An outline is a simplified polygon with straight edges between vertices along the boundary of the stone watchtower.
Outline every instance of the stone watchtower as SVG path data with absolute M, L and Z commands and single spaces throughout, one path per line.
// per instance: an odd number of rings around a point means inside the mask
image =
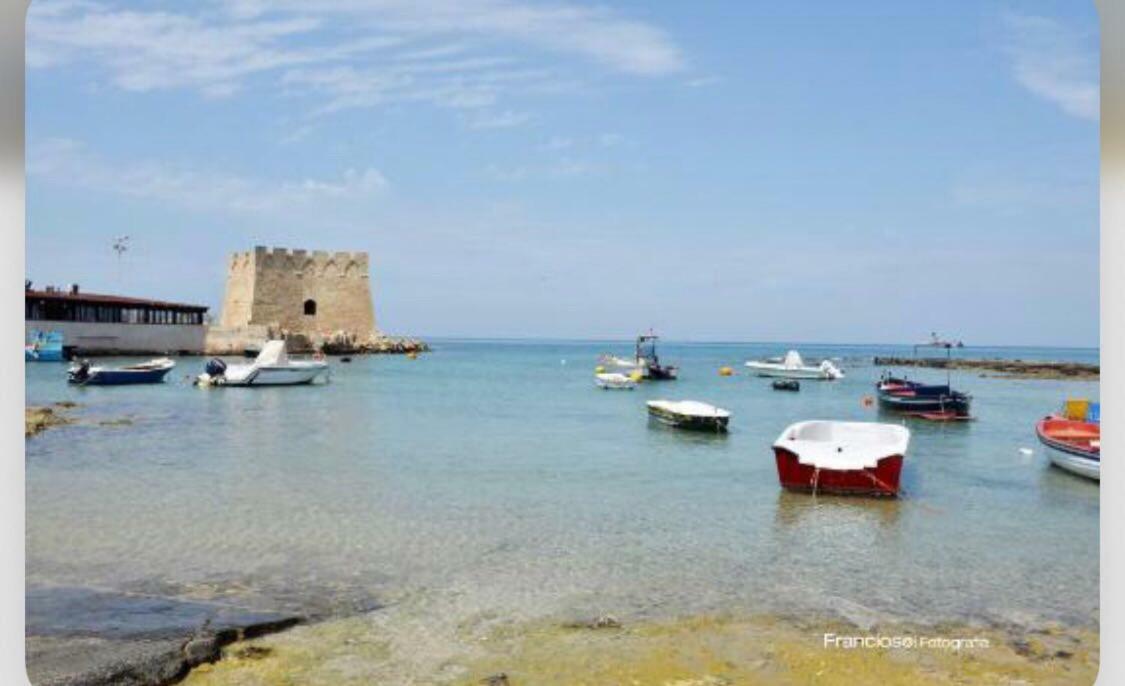
M 209 347 L 213 349 L 237 348 L 243 340 L 261 339 L 264 332 L 285 332 L 304 336 L 311 341 L 322 340 L 341 331 L 362 341 L 377 335 L 370 285 L 368 255 L 364 252 L 335 252 L 292 250 L 257 246 L 251 251 L 231 254 L 228 264 L 227 281 L 220 322 L 209 337 Z

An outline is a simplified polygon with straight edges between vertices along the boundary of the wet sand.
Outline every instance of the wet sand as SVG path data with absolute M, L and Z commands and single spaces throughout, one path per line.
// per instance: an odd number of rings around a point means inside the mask
M 887 686 L 915 684 L 1093 684 L 1098 669 L 1099 647 L 1095 630 L 1046 625 L 1031 630 L 963 625 L 934 627 L 900 626 L 862 629 L 837 620 L 814 621 L 772 616 L 746 617 L 701 616 L 683 619 L 617 623 L 616 619 L 584 623 L 544 622 L 503 626 L 477 635 L 467 626 L 460 637 L 459 651 L 421 673 L 408 655 L 396 655 L 392 643 L 366 618 L 356 618 L 297 628 L 288 633 L 228 646 L 221 662 L 196 668 L 185 682 L 193 686 L 218 685 L 415 683 L 466 686 L 471 684 L 557 686 L 628 684 L 634 686 L 716 686 L 740 684 L 840 684 L 877 683 Z M 975 640 L 977 644 L 954 649 L 950 643 L 905 649 L 825 647 L 825 633 L 841 636 L 895 636 Z

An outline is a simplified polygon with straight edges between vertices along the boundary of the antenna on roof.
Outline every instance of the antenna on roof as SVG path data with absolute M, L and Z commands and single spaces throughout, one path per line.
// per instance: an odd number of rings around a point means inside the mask
M 117 254 L 118 270 L 118 278 L 119 284 L 121 279 L 121 265 L 123 254 L 128 250 L 130 237 L 126 235 L 115 237 L 112 248 Z

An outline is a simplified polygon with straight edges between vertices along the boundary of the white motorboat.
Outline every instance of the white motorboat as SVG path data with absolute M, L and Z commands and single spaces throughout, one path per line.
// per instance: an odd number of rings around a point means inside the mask
M 628 359 L 606 354 L 599 357 L 599 364 L 604 367 L 612 367 L 630 370 L 639 369 L 641 364 L 634 359 Z
M 797 350 L 790 350 L 781 361 L 769 360 L 749 361 L 744 364 L 758 376 L 780 378 L 820 380 L 836 380 L 844 377 L 844 372 L 837 367 L 829 360 L 823 360 L 818 366 L 806 366 Z
M 637 385 L 637 381 L 627 375 L 617 372 L 595 373 L 595 384 L 600 388 L 608 390 L 631 390 L 635 389 Z
M 726 431 L 731 416 L 729 411 L 703 402 L 691 400 L 676 401 L 668 400 L 653 400 L 646 403 L 650 416 L 657 421 L 678 428 L 721 432 Z
M 247 364 L 229 365 L 216 358 L 208 362 L 205 373 L 198 376 L 198 383 L 202 385 L 247 386 L 271 386 L 308 384 L 328 372 L 328 364 L 320 360 L 290 360 L 285 349 L 285 341 L 273 340 L 265 343 L 261 351 L 252 363 Z

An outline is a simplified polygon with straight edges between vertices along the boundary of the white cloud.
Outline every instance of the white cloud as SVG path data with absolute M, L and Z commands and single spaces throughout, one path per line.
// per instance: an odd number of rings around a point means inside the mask
M 625 137 L 619 133 L 608 132 L 599 135 L 597 140 L 599 145 L 604 148 L 615 147 L 625 142 Z
M 541 53 L 554 53 L 591 60 L 622 74 L 658 76 L 685 68 L 681 50 L 658 28 L 602 8 L 585 7 L 574 3 L 536 4 L 506 0 L 322 0 L 313 3 L 290 0 L 214 0 L 186 10 L 130 10 L 94 0 L 37 0 L 28 11 L 26 60 L 33 69 L 79 64 L 106 72 L 109 82 L 122 89 L 139 92 L 178 88 L 191 88 L 208 97 L 226 97 L 238 91 L 252 76 L 272 76 L 292 94 L 326 97 L 321 113 L 408 99 L 453 107 L 491 106 L 508 83 L 548 91 L 558 68 L 543 69 Z
M 1009 169 L 989 164 L 966 170 L 953 180 L 951 191 L 952 200 L 958 206 L 979 210 L 986 210 L 1007 216 L 1096 206 L 1098 195 L 1096 177 L 1085 180 L 1073 173 L 1061 172 L 1046 166 L 1036 169 Z
M 715 85 L 722 82 L 721 77 L 712 75 L 710 76 L 704 76 L 691 79 L 685 82 L 685 85 L 692 88 L 697 88 Z
M 345 170 L 339 179 L 271 180 L 189 168 L 176 168 L 160 163 L 113 164 L 92 154 L 76 141 L 56 138 L 29 142 L 27 175 L 56 184 L 162 202 L 190 209 L 247 212 L 285 212 L 304 207 L 316 207 L 317 202 L 347 200 L 357 201 L 373 197 L 388 185 L 386 178 L 375 168 Z
M 473 129 L 500 129 L 511 128 L 524 125 L 530 120 L 530 115 L 527 113 L 509 110 L 504 112 L 494 113 L 481 113 L 468 122 L 469 127 Z
M 563 150 L 569 148 L 574 144 L 574 140 L 570 138 L 558 136 L 554 136 L 546 141 L 540 146 L 543 150 L 552 151 Z
M 1072 116 L 1095 121 L 1099 118 L 1098 44 L 1096 35 L 1081 32 L 1046 17 L 1007 13 L 1002 18 L 1006 33 L 1005 51 L 1010 55 L 1016 81 L 1032 93 L 1053 103 Z
M 643 75 L 663 75 L 685 69 L 685 60 L 681 50 L 661 29 L 643 21 L 629 19 L 604 7 L 586 6 L 572 2 L 536 3 L 513 0 L 320 0 L 315 6 L 318 12 L 339 14 L 380 27 L 411 35 L 454 35 L 518 41 L 533 48 L 585 57 L 621 72 Z M 303 0 L 275 0 L 269 7 L 287 11 L 308 12 L 311 6 Z

